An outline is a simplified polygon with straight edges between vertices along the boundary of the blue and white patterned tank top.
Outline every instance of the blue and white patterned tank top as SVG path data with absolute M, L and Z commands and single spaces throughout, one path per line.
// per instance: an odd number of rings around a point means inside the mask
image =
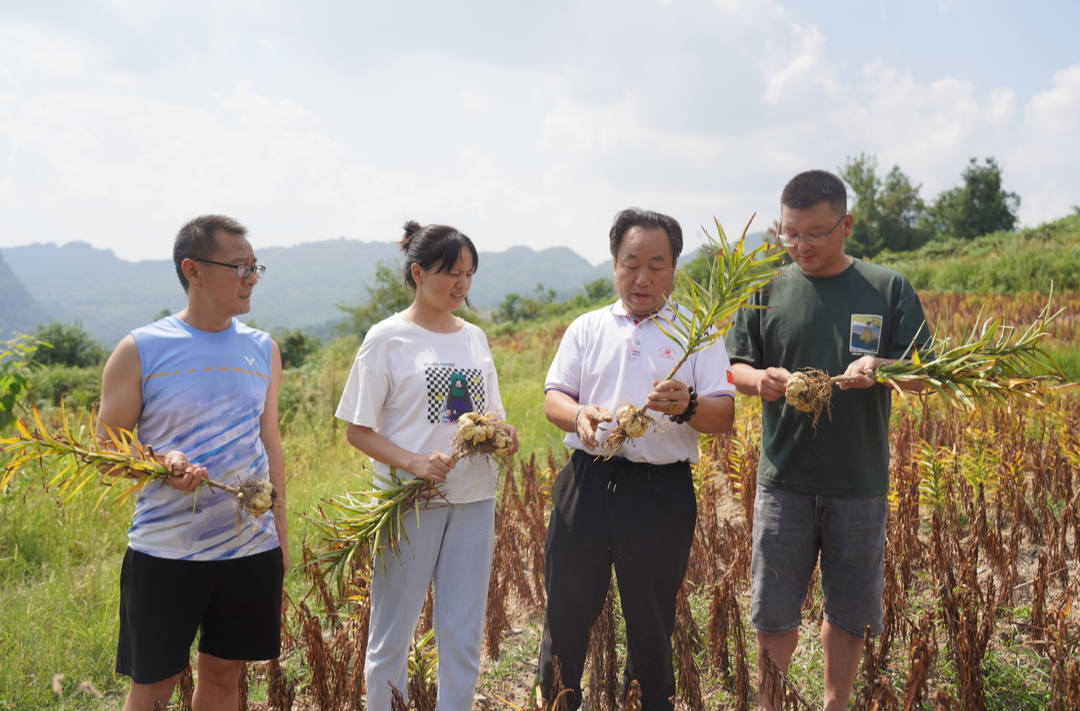
M 211 478 L 234 486 L 241 477 L 268 478 L 269 464 L 260 436 L 260 423 L 271 375 L 272 342 L 269 335 L 234 320 L 230 328 L 221 332 L 198 331 L 172 315 L 132 332 L 141 359 L 143 408 L 137 427 L 138 440 L 162 454 L 176 449 L 185 453 L 193 464 L 206 467 Z M 150 483 L 137 498 L 129 534 L 131 548 L 147 554 L 170 559 L 215 560 L 243 557 L 278 547 L 272 512 L 254 521 L 242 517 L 237 525 L 235 496 L 203 485 L 193 494 L 177 491 L 162 483 Z

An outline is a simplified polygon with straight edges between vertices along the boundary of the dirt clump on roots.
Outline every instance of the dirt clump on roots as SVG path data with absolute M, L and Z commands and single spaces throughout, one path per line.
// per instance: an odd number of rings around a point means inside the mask
M 656 427 L 657 421 L 643 408 L 638 408 L 630 404 L 625 404 L 616 411 L 615 419 L 617 424 L 609 433 L 602 443 L 601 448 L 605 460 L 610 458 L 620 451 L 623 446 L 628 440 L 642 436 L 652 427 Z
M 271 509 L 277 498 L 277 492 L 269 480 L 252 477 L 247 477 L 241 481 L 234 491 L 237 501 L 237 526 L 239 527 L 244 516 L 252 520 L 256 520 Z
M 833 383 L 827 373 L 817 369 L 805 368 L 791 374 L 786 384 L 785 401 L 797 409 L 810 415 L 813 427 L 816 428 L 823 410 L 831 418 L 831 402 L 833 391 Z
M 455 463 L 465 458 L 477 455 L 491 455 L 502 460 L 508 459 L 512 443 L 511 435 L 499 425 L 504 424 L 502 417 L 496 412 L 479 413 L 475 412 L 466 412 L 458 418 L 458 429 L 452 440 L 451 457 Z

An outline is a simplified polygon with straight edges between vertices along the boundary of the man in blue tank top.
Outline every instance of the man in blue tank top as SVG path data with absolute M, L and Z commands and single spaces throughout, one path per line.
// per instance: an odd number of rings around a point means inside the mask
M 192 642 L 199 631 L 194 711 L 239 708 L 239 679 L 244 661 L 270 659 L 279 656 L 282 579 L 288 563 L 284 462 L 278 427 L 278 394 L 281 376 L 280 353 L 269 335 L 238 322 L 236 317 L 249 312 L 251 292 L 264 272 L 246 238 L 246 228 L 229 217 L 210 215 L 193 219 L 178 232 L 173 251 L 175 269 L 188 298 L 185 310 L 133 331 L 120 342 L 104 367 L 97 436 L 107 438 L 106 426 L 136 431 L 139 441 L 161 455 L 176 475 L 146 487 L 136 501 L 121 577 L 120 629 L 116 670 L 133 680 L 123 711 L 151 711 L 159 699 L 168 702 L 183 671 L 188 667 Z M 232 485 L 251 479 L 268 479 L 277 491 L 273 508 L 258 518 L 237 516 L 233 495 L 200 484 L 206 478 Z

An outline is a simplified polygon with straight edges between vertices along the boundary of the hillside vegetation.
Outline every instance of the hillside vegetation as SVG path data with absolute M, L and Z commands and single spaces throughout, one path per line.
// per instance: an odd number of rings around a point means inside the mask
M 1080 212 L 1071 216 L 1036 227 L 1014 232 L 998 232 L 970 240 L 953 239 L 931 242 L 912 252 L 900 253 L 883 252 L 874 258 L 874 262 L 895 268 L 909 278 L 917 290 L 950 293 L 958 292 L 1008 294 L 1031 292 L 1049 293 L 1051 285 L 1056 292 L 1080 291 Z

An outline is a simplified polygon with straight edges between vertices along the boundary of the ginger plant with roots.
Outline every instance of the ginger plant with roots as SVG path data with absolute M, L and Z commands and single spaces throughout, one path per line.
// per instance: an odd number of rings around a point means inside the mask
M 737 241 L 729 241 L 719 221 L 714 219 L 717 237 L 704 230 L 708 243 L 703 249 L 709 268 L 705 283 L 698 282 L 682 270 L 676 272 L 675 286 L 669 300 L 675 303 L 670 317 L 662 310 L 657 317 L 657 326 L 682 349 L 683 354 L 663 380 L 671 380 L 690 356 L 713 345 L 723 337 L 735 313 L 758 290 L 774 278 L 780 269 L 778 259 L 785 250 L 775 243 L 766 241 L 754 249 L 748 249 L 745 236 L 755 216 L 751 216 Z M 658 422 L 647 412 L 646 405 L 624 404 L 615 413 L 616 424 L 600 446 L 606 459 L 617 453 L 628 440 L 643 435 Z
M 400 555 L 401 540 L 409 541 L 404 517 L 412 510 L 419 523 L 419 510 L 430 506 L 445 504 L 444 495 L 433 480 L 418 478 L 401 479 L 393 466 L 388 477 L 371 474 L 381 486 L 361 493 L 349 493 L 323 502 L 332 515 L 319 506 L 318 516 L 304 516 L 323 536 L 312 562 L 324 566 L 325 576 L 341 590 L 359 556 L 373 556 L 385 567 L 384 554 Z M 504 428 L 501 413 L 492 411 L 484 413 L 470 412 L 461 415 L 451 445 L 451 458 L 454 463 L 473 456 L 491 455 L 498 463 L 505 463 L 510 459 L 513 443 L 511 436 Z
M 317 510 L 318 516 L 303 516 L 322 536 L 322 540 L 314 550 L 315 556 L 310 563 L 323 565 L 323 574 L 330 583 L 343 590 L 359 560 L 365 557 L 377 558 L 385 568 L 385 553 L 399 555 L 401 538 L 409 541 L 404 518 L 411 510 L 419 521 L 420 509 L 445 501 L 435 482 L 421 478 L 401 479 L 392 466 L 388 477 L 371 474 L 382 486 L 360 493 L 347 492 L 339 497 L 325 500 L 323 504 L 334 513 L 329 516 L 321 505 Z
M 142 445 L 131 431 L 102 424 L 107 436 L 101 440 L 93 434 L 81 435 L 72 432 L 65 410 L 61 408 L 61 425 L 53 432 L 43 421 L 38 410 L 32 408 L 33 428 L 20 418 L 16 423 L 17 436 L 0 440 L 0 451 L 12 455 L 0 474 L 0 489 L 4 488 L 21 469 L 32 463 L 42 464 L 47 460 L 63 461 L 67 464 L 45 484 L 46 491 L 56 487 L 58 504 L 64 504 L 90 483 L 95 481 L 106 487 L 99 496 L 97 505 L 122 482 L 129 485 L 120 489 L 118 497 L 121 502 L 139 493 L 150 483 L 177 476 L 149 446 Z M 268 512 L 278 495 L 269 480 L 252 477 L 242 477 L 235 487 L 212 479 L 203 479 L 199 485 L 219 489 L 236 497 L 238 527 L 242 515 L 254 519 Z
M 924 347 L 924 353 L 939 353 L 924 360 L 913 345 L 910 358 L 881 364 L 866 375 L 877 382 L 890 386 L 903 396 L 911 393 L 900 388 L 902 383 L 919 382 L 941 397 L 948 406 L 974 410 L 982 400 L 990 400 L 997 404 L 1007 404 L 1012 401 L 1043 405 L 1048 392 L 1077 384 L 1063 385 L 1064 375 L 1060 367 L 1041 345 L 1050 325 L 1065 309 L 1051 313 L 1049 301 L 1034 321 L 1021 332 L 997 318 L 975 323 L 968 335 L 956 346 L 947 338 L 933 340 Z M 785 399 L 788 404 L 809 414 L 815 427 L 822 412 L 830 409 L 834 385 L 853 377 L 841 375 L 832 377 L 820 370 L 805 369 L 794 372 L 788 380 Z

